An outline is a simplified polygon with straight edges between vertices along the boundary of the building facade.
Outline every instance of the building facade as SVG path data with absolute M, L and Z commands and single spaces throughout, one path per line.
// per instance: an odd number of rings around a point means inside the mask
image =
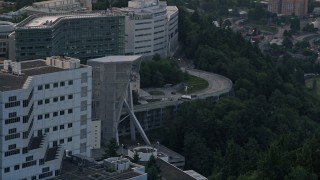
M 156 54 L 158 54 L 164 57 L 171 55 L 176 48 L 178 44 L 178 8 L 175 6 L 167 6 L 166 1 L 150 0 L 146 1 L 138 0 L 133 0 L 128 2 L 128 7 L 124 8 L 115 8 L 112 10 L 121 12 L 126 15 L 125 26 L 125 55 L 140 55 L 150 57 Z
M 4 21 L 0 21 L 0 57 L 8 57 L 9 44 L 9 40 L 8 38 L 9 34 L 11 34 L 14 30 L 14 25 L 13 23 Z
M 268 9 L 270 12 L 284 15 L 290 15 L 294 14 L 297 16 L 306 16 L 308 13 L 308 0 L 269 0 L 268 7 Z
M 45 60 L 34 60 L 22 63 L 6 61 L 4 63 L 4 68 L 0 74 L 0 112 L 1 126 L 0 131 L 1 135 L 0 142 L 1 154 L 0 179 L 22 179 L 27 180 L 51 178 L 60 174 L 61 163 L 65 154 L 79 154 L 87 156 L 91 156 L 92 143 L 90 131 L 91 129 L 91 102 L 92 72 L 91 67 L 80 65 L 80 60 L 69 58 L 52 57 Z
M 100 57 L 108 55 L 120 55 L 124 53 L 124 17 L 120 14 L 107 11 L 90 13 L 50 14 L 40 14 L 31 16 L 17 25 L 14 33 L 10 34 L 10 39 L 11 46 L 9 54 L 10 59 L 18 61 L 23 61 L 32 59 L 43 58 L 50 56 L 59 56 L 57 55 L 71 56 L 83 60 Z
M 88 65 L 92 66 L 93 72 L 93 88 L 92 111 L 92 118 L 94 119 L 101 120 L 101 142 L 107 144 L 111 138 L 115 138 L 119 143 L 118 134 L 119 136 L 118 127 L 122 120 L 120 119 L 123 109 L 130 113 L 130 125 L 131 135 L 135 137 L 135 128 L 139 131 L 144 140 L 149 143 L 149 141 L 136 118 L 133 111 L 132 92 L 130 82 L 134 79 L 135 74 L 139 72 L 141 56 L 108 56 L 89 60 Z

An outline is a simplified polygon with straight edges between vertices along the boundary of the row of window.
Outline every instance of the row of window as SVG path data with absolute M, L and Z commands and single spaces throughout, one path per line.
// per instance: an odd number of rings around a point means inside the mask
M 58 88 L 60 83 L 60 87 L 64 87 L 66 84 L 66 82 L 65 81 L 61 81 L 61 82 L 58 83 L 58 82 L 53 83 L 52 86 L 54 88 Z M 49 89 L 51 88 L 51 84 L 47 84 L 43 85 L 39 85 L 38 87 L 38 90 L 43 90 L 43 88 L 45 89 Z M 73 85 L 73 80 L 69 80 L 68 83 L 68 85 Z
M 60 99 L 60 101 L 64 101 L 66 99 L 66 96 L 59 96 L 61 97 L 56 97 L 52 98 L 52 103 L 53 102 L 58 102 Z M 48 104 L 51 102 L 51 99 L 49 98 L 48 98 L 44 100 L 38 100 L 38 105 L 42 105 L 43 103 Z M 69 100 L 73 99 L 73 95 L 71 94 L 67 96 L 67 97 Z
M 4 154 L 5 157 L 12 156 L 18 154 L 20 154 L 20 149 L 12 149 L 14 150 L 6 151 Z M 24 147 L 26 148 L 22 148 L 22 154 L 24 154 L 28 153 L 28 147 Z M 31 161 L 33 160 L 33 156 L 30 156 L 26 157 L 26 162 Z M 54 141 L 52 142 L 54 147 L 57 146 L 58 146 L 58 141 Z M 66 139 L 60 139 L 59 142 L 59 144 L 61 144 L 65 143 L 65 140 Z M 68 142 L 72 142 L 72 137 L 68 137 L 66 140 Z M 72 128 L 72 125 L 70 122 L 71 126 Z M 14 144 L 15 146 L 17 145 L 15 144 Z M 58 128 L 57 126 L 56 129 Z M 69 127 L 69 124 L 68 125 Z M 61 129 L 61 126 L 60 127 Z
M 58 111 L 51 113 L 47 113 L 43 115 L 42 114 L 37 116 L 38 121 L 39 120 L 42 120 L 43 118 L 47 119 L 51 117 L 51 115 L 52 113 L 52 117 L 56 117 L 60 115 L 61 116 L 65 115 L 66 111 L 64 110 L 60 110 L 62 111 Z M 68 109 L 67 112 L 69 114 L 73 113 L 73 109 Z
M 60 130 L 62 130 L 66 128 L 64 127 L 72 128 L 73 126 L 73 124 L 71 123 L 67 123 L 69 124 L 65 124 L 59 125 Z M 50 132 L 50 128 L 46 128 L 43 130 L 38 130 L 38 136 L 42 135 L 44 133 L 49 133 Z M 58 126 L 54 126 L 53 128 L 52 126 L 52 131 L 57 131 L 58 130 Z

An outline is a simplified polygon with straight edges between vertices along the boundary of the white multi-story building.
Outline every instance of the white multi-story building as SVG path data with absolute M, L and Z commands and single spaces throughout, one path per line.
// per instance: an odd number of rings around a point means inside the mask
M 0 165 L 0 179 L 23 179 L 28 180 L 52 178 L 59 175 L 62 161 L 64 154 L 78 154 L 91 156 L 92 143 L 90 134 L 91 128 L 91 110 L 92 68 L 88 66 L 80 65 L 80 61 L 76 59 L 64 57 L 52 57 L 45 60 L 35 60 L 19 63 L 5 60 L 3 68 L 0 73 L 0 132 L 1 136 L 0 141 L 0 152 L 1 156 Z
M 128 7 L 122 8 L 113 8 L 114 11 L 119 11 L 123 12 L 126 16 L 125 25 L 125 55 L 133 55 L 152 56 L 158 54 L 164 57 L 172 54 L 176 48 L 178 44 L 178 8 L 175 6 L 167 6 L 166 1 L 152 0 L 133 0 L 128 2 Z

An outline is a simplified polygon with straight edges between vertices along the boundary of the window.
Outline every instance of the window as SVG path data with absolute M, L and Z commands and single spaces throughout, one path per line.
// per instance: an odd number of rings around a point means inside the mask
M 9 114 L 9 118 L 12 118 L 17 116 L 17 113 L 16 112 L 12 112 L 10 113 Z
M 9 108 L 13 107 L 20 106 L 20 101 L 15 101 L 13 102 L 5 103 L 5 108 Z
M 60 96 L 60 101 L 64 101 L 65 100 L 65 96 Z
M 10 172 L 10 167 L 6 167 L 5 169 L 4 167 L 4 172 L 6 173 Z
M 73 99 L 73 95 L 68 95 L 68 99 Z
M 49 118 L 50 116 L 50 114 L 48 113 L 46 114 L 45 115 L 45 119 Z
M 86 125 L 87 123 L 86 119 L 87 121 L 87 119 L 86 115 L 81 115 L 80 120 L 80 125 Z
M 68 123 L 68 128 L 71 128 L 73 126 L 72 123 Z
M 80 132 L 80 139 L 88 138 L 87 137 L 87 129 L 81 129 Z
M 17 97 L 15 96 L 11 96 L 8 98 L 9 102 L 16 101 L 17 99 Z
M 61 112 L 60 110 L 60 115 L 64 115 L 65 113 L 63 109 Z
M 69 80 L 68 83 L 68 85 L 73 85 L 73 80 Z
M 81 73 L 81 83 L 86 83 L 87 81 L 87 73 Z
M 38 115 L 38 120 L 39 120 L 43 119 L 43 115 Z
M 33 160 L 33 156 L 27 156 L 26 159 L 26 163 L 28 161 L 32 161 Z
M 73 109 L 68 109 L 68 114 L 71 114 L 73 111 Z
M 45 84 L 45 89 L 49 89 L 50 88 L 50 84 Z
M 57 131 L 58 128 L 56 127 L 58 126 L 54 126 L 53 129 L 53 131 Z
M 86 97 L 87 95 L 87 87 L 81 87 L 81 97 Z
M 10 129 L 8 130 L 8 134 L 11 134 L 16 133 L 17 129 L 15 128 Z
M 58 87 L 58 83 L 53 83 L 53 87 L 56 88 Z
M 16 149 L 16 144 L 13 144 L 8 146 L 8 150 Z
M 53 102 L 58 102 L 58 97 L 54 97 L 56 98 L 53 98 Z
M 23 123 L 27 123 L 28 121 L 28 116 L 23 116 Z
M 20 122 L 20 117 L 16 117 L 14 118 L 6 119 L 5 122 L 5 124 L 10 124 L 18 122 Z
M 27 162 L 22 164 L 22 168 L 24 168 L 36 165 L 37 163 L 37 161 L 35 160 L 33 161 Z
M 38 87 L 38 90 L 42 90 L 43 88 L 42 84 L 41 86 L 40 84 Z
M 20 153 L 20 149 L 16 149 L 12 150 L 5 152 L 5 157 L 6 157 L 18 154 Z
M 23 149 L 22 147 L 22 153 L 24 154 L 28 153 L 28 147 L 24 147 Z
M 42 168 L 42 172 L 45 173 L 43 172 L 47 172 L 51 169 L 48 167 L 44 167 L 46 168 Z
M 81 111 L 86 111 L 87 109 L 87 101 L 81 101 Z
M 82 153 L 86 152 L 86 143 L 81 143 L 80 146 L 80 153 Z
M 64 129 L 64 125 L 60 125 L 60 130 Z
M 60 144 L 63 144 L 64 143 L 64 139 L 60 139 L 59 143 L 60 141 Z
M 60 86 L 62 87 L 65 86 L 65 82 L 60 82 Z
M 39 159 L 39 165 L 43 165 L 45 161 L 43 160 L 45 159 Z
M 53 112 L 53 117 L 54 117 L 58 116 L 58 112 Z
M 19 170 L 20 169 L 20 165 L 15 165 L 14 168 L 14 170 Z
M 46 104 L 50 103 L 50 99 L 45 99 L 45 104 Z
M 57 141 L 53 141 L 53 147 L 57 147 L 58 145 Z
M 68 140 L 68 142 L 71 142 L 72 141 L 72 137 L 69 137 Z
M 14 134 L 6 135 L 5 137 L 5 141 L 14 139 L 19 138 L 20 138 L 20 133 L 16 133 Z
M 45 131 L 45 133 L 48 133 L 49 132 L 49 128 L 46 128 Z
M 41 101 L 40 99 L 38 102 L 38 105 L 42 105 L 43 103 L 42 99 Z

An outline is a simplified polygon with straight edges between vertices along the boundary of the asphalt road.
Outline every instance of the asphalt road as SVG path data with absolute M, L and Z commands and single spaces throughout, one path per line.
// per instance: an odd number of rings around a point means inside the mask
M 232 88 L 232 84 L 231 80 L 223 76 L 216 74 L 203 71 L 189 68 L 181 68 L 186 71 L 190 74 L 204 79 L 208 81 L 209 85 L 206 89 L 193 93 L 193 94 L 198 96 L 194 99 L 204 99 L 208 97 L 217 96 L 229 92 Z M 174 94 L 171 93 L 176 90 L 169 88 L 157 88 L 155 89 L 147 89 L 147 91 L 161 91 L 165 93 L 165 95 L 155 96 L 151 96 L 151 100 L 153 98 L 161 99 L 162 98 L 164 99 L 161 101 L 152 102 L 147 104 L 135 105 L 134 108 L 135 112 L 140 111 L 144 111 L 149 109 L 160 108 L 164 106 L 180 104 L 184 101 L 178 100 L 181 98 L 181 94 L 178 93 Z

